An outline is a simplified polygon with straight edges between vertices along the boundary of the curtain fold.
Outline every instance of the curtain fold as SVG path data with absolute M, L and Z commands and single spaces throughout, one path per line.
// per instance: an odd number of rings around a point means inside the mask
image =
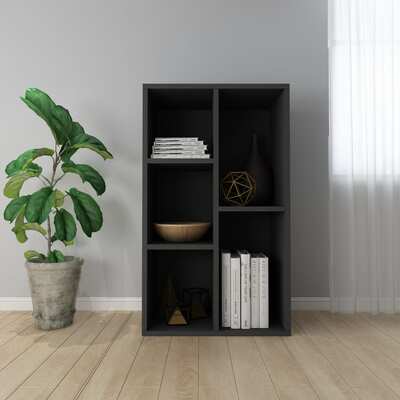
M 331 232 L 330 277 L 331 305 L 333 311 L 344 312 L 364 311 L 375 312 L 395 312 L 400 310 L 399 278 L 400 262 L 400 17 L 400 0 L 330 0 L 329 9 L 330 105 L 330 226 Z

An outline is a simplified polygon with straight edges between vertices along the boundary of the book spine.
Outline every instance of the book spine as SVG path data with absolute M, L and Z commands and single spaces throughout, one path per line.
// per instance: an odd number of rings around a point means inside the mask
M 183 150 L 205 150 L 207 149 L 207 145 L 200 144 L 198 145 L 173 143 L 159 144 L 161 143 L 156 143 L 152 145 L 154 151 L 155 150 L 168 150 L 172 149 Z
M 260 328 L 269 328 L 269 264 L 268 259 L 265 255 L 260 258 L 260 274 L 259 278 L 260 282 Z
M 250 256 L 248 252 L 240 252 L 241 268 L 241 329 L 250 329 L 251 325 L 251 317 L 250 282 Z
M 251 270 L 250 274 L 251 278 L 250 277 L 251 283 L 251 328 L 260 328 L 260 303 L 259 284 L 260 286 L 259 279 L 259 270 L 260 258 L 256 256 L 251 256 Z
M 241 312 L 240 307 L 240 258 L 237 256 L 232 256 L 231 259 L 231 329 L 240 329 Z
M 183 158 L 192 159 L 209 159 L 211 155 L 207 154 L 192 155 L 184 154 L 153 154 L 152 153 L 151 158 L 156 159 L 163 159 L 161 158 L 168 159 L 179 159 Z
M 163 143 L 166 142 L 199 142 L 198 137 L 156 137 L 154 141 L 157 142 Z
M 201 146 L 206 146 L 203 141 L 196 141 L 198 142 L 190 141 L 186 142 L 182 141 L 166 141 L 160 142 L 154 141 L 153 144 L 153 146 L 159 147 L 178 146 L 196 147 Z
M 152 153 L 159 153 L 178 152 L 190 152 L 201 153 L 205 153 L 206 149 L 204 148 L 196 148 L 184 147 L 180 148 L 176 147 L 164 148 L 153 147 L 152 151 L 154 152 Z
M 178 154 L 197 155 L 201 155 L 205 154 L 205 151 L 203 150 L 196 151 L 192 150 L 180 150 L 173 149 L 169 150 L 163 150 L 161 151 L 157 150 L 153 150 L 153 153 L 151 154 Z
M 222 273 L 222 327 L 230 327 L 231 323 L 230 318 L 231 320 L 231 256 L 230 252 L 223 251 L 221 259 Z

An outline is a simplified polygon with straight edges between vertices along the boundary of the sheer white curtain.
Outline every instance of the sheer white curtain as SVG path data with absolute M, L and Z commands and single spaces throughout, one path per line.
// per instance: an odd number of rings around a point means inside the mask
M 332 310 L 342 312 L 364 311 L 375 312 L 394 312 L 400 310 L 400 91 L 400 0 L 331 0 L 329 6 L 330 102 L 330 136 L 331 246 L 330 275 Z

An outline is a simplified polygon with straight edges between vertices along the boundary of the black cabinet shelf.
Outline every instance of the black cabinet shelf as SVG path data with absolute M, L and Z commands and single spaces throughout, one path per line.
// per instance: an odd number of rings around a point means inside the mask
M 206 319 L 202 319 L 190 322 L 190 325 L 184 326 L 171 326 L 167 325 L 163 319 L 159 319 L 154 321 L 150 327 L 147 333 L 150 335 L 155 336 L 175 335 L 182 336 L 208 336 L 213 329 L 213 323 L 211 317 Z
M 150 250 L 213 250 L 215 246 L 211 243 L 194 242 L 190 243 L 165 243 L 161 242 L 163 243 L 151 243 L 146 245 L 147 249 Z
M 220 212 L 229 213 L 280 213 L 285 211 L 285 207 L 275 206 L 220 206 L 219 209 Z
M 290 184 L 289 161 L 290 150 L 289 97 L 289 84 L 144 84 L 143 89 L 143 278 L 142 286 L 143 312 L 143 335 L 214 336 L 285 336 L 291 334 L 290 279 Z M 252 252 L 264 252 L 270 259 L 269 291 L 270 307 L 270 328 L 264 329 L 237 330 L 221 327 L 220 258 L 220 249 L 246 249 Z M 274 204 L 241 207 L 225 205 L 221 195 L 220 183 L 227 172 L 241 170 L 247 158 L 250 145 L 251 133 L 257 132 L 261 152 L 270 161 L 274 174 Z M 192 321 L 186 326 L 170 326 L 166 324 L 161 303 L 162 294 L 168 277 L 172 277 L 178 297 L 184 288 L 193 287 L 207 288 L 210 296 L 208 318 Z M 186 136 L 197 137 L 207 145 L 211 159 L 150 159 L 154 137 L 182 137 Z M 211 229 L 201 241 L 190 243 L 166 243 L 154 232 L 153 223 L 169 221 L 211 221 Z
M 290 336 L 291 333 L 289 329 L 284 328 L 281 324 L 277 323 L 272 323 L 269 328 L 249 329 L 238 329 L 222 328 L 219 330 L 219 334 L 225 336 Z
M 163 320 L 156 321 L 146 333 L 146 335 L 153 336 L 166 336 L 164 335 L 173 336 L 290 336 L 291 332 L 290 329 L 285 328 L 279 324 L 272 324 L 269 328 L 253 329 L 245 329 L 247 330 L 238 329 L 222 328 L 215 330 L 213 328 L 211 319 L 207 319 L 203 320 L 192 321 L 189 326 L 167 326 Z
M 163 165 L 210 165 L 214 164 L 214 160 L 212 159 L 148 159 L 147 162 L 148 164 Z

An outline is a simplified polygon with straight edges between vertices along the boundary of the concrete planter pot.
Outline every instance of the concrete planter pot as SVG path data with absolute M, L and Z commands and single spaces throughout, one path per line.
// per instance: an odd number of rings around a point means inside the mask
M 65 262 L 55 263 L 29 262 L 25 264 L 28 273 L 31 291 L 33 307 L 33 315 L 36 327 L 43 330 L 50 330 L 63 328 L 72 324 L 75 311 L 75 306 L 83 259 L 74 257 L 66 257 Z

